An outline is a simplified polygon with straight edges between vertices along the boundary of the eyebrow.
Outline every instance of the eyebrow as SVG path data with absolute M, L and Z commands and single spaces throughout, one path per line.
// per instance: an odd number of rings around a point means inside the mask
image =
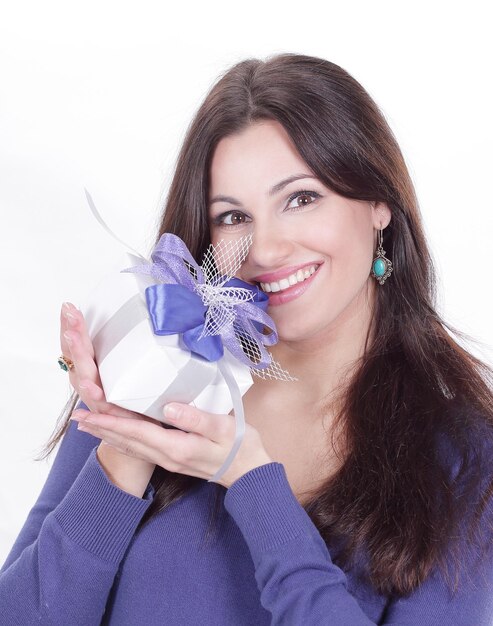
M 299 174 L 294 174 L 284 179 L 278 183 L 273 186 L 269 191 L 269 196 L 273 196 L 280 191 L 286 186 L 292 182 L 300 179 L 309 178 L 315 178 L 317 177 L 309 174 L 301 173 Z M 216 195 L 210 200 L 209 206 L 216 202 L 227 202 L 236 206 L 241 206 L 241 202 L 234 197 L 221 195 Z

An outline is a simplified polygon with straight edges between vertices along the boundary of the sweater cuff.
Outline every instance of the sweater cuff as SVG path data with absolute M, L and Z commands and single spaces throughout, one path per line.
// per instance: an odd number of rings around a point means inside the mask
M 54 511 L 54 515 L 67 536 L 79 545 L 100 558 L 111 562 L 120 563 L 141 519 L 152 502 L 154 491 L 151 487 L 147 488 L 143 498 L 139 498 L 122 490 L 110 481 L 96 456 L 97 445 L 91 452 L 84 466 L 64 498 Z
M 223 505 L 239 527 L 253 557 L 268 549 L 276 547 L 302 535 L 313 538 L 318 532 L 311 519 L 296 498 L 289 484 L 283 463 L 271 462 L 255 468 L 244 474 L 231 485 L 226 492 Z

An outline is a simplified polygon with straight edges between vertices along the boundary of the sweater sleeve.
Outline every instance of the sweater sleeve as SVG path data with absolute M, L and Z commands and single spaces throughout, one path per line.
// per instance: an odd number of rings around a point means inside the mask
M 332 562 L 328 548 L 313 522 L 292 493 L 283 464 L 272 462 L 250 470 L 233 483 L 225 493 L 224 506 L 238 526 L 248 546 L 255 568 L 255 575 L 261 598 L 261 603 L 272 615 L 272 626 L 307 625 L 323 624 L 338 626 L 367 626 L 374 624 L 363 611 L 354 596 L 349 592 L 345 573 Z M 403 599 L 389 602 L 381 625 L 392 626 L 442 626 L 449 623 L 458 626 L 493 626 L 493 558 L 491 549 L 489 555 L 479 560 L 480 566 L 471 579 L 462 583 L 453 599 L 440 575 L 430 576 L 416 592 Z
M 142 499 L 122 490 L 110 481 L 98 460 L 96 453 L 100 440 L 87 433 L 79 432 L 75 423 L 71 422 L 58 451 L 45 484 L 0 572 L 0 616 L 11 626 L 29 624 L 99 626 L 105 610 L 107 600 L 120 564 L 142 517 L 152 501 L 154 491 L 150 483 Z

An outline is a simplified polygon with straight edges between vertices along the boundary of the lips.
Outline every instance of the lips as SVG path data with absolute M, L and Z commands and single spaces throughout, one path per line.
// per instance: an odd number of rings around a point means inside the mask
M 268 297 L 268 301 L 269 307 L 274 307 L 288 303 L 298 298 L 308 290 L 314 281 L 316 281 L 320 270 L 323 264 L 320 264 L 316 271 L 311 276 L 300 283 L 295 284 L 284 290 L 276 292 L 265 292 L 262 290 Z
M 301 269 L 315 265 L 320 265 L 324 262 L 319 260 L 317 261 L 312 261 L 299 265 L 295 266 L 291 266 L 275 272 L 267 273 L 254 277 L 250 280 L 260 283 L 261 282 L 266 283 L 273 282 L 277 282 L 282 279 L 285 278 Z

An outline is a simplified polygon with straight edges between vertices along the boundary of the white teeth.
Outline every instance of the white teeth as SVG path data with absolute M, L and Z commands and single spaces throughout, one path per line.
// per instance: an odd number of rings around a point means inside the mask
M 315 272 L 319 265 L 315 265 L 308 268 L 300 269 L 295 273 L 284 278 L 277 282 L 265 283 L 260 282 L 260 286 L 262 290 L 268 293 L 271 292 L 277 292 L 286 289 L 291 286 L 299 282 L 303 282 L 307 278 L 308 278 Z

